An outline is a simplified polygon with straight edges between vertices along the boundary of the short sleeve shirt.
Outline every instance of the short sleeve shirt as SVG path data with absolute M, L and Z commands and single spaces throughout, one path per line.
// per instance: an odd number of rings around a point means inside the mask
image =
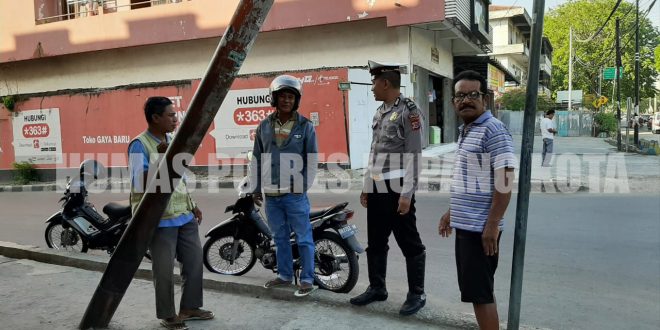
M 459 144 L 456 154 L 451 185 L 450 212 L 451 227 L 474 232 L 482 232 L 489 214 L 495 189 L 494 180 L 494 171 L 503 168 L 516 168 L 517 161 L 514 152 L 512 137 L 505 125 L 489 112 L 486 112 L 467 126 L 460 126 Z M 504 224 L 500 222 L 500 229 Z

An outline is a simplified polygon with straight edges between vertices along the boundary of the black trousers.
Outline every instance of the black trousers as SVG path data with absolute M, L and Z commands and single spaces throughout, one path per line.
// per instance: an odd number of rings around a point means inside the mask
M 383 182 L 379 182 L 378 187 L 374 186 L 372 192 L 368 193 L 367 206 L 367 223 L 368 245 L 367 249 L 369 253 L 382 254 L 386 254 L 389 249 L 388 243 L 389 237 L 393 231 L 395 238 L 405 257 L 408 258 L 414 257 L 425 251 L 425 247 L 422 242 L 416 226 L 415 203 L 415 199 L 413 195 L 409 212 L 405 215 L 400 215 L 397 211 L 400 194 L 392 189 L 390 180 L 384 180 L 386 191 L 383 189 Z M 402 179 L 394 179 L 398 187 L 402 187 L 401 183 Z

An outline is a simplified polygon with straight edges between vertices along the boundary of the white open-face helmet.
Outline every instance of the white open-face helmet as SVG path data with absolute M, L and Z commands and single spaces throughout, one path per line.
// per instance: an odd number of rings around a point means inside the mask
M 299 105 L 302 94 L 302 84 L 298 78 L 288 75 L 280 75 L 273 80 L 270 85 L 269 91 L 271 100 L 270 103 L 272 107 L 277 107 L 277 93 L 284 90 L 289 91 L 295 94 L 296 98 L 295 103 L 292 110 L 297 110 Z

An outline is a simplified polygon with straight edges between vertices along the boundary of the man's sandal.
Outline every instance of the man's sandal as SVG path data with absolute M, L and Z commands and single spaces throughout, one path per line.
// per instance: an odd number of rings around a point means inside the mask
M 162 326 L 169 330 L 189 330 L 188 326 L 184 323 L 184 321 L 179 318 L 175 318 L 171 321 L 169 321 L 165 319 L 162 319 L 160 323 L 161 325 Z
M 214 318 L 214 314 L 213 312 L 201 309 L 193 309 L 195 310 L 191 310 L 181 311 L 179 314 L 179 319 L 183 321 L 196 320 L 209 320 Z

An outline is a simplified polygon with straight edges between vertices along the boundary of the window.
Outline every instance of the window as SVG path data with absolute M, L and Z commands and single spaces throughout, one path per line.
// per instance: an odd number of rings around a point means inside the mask
M 35 8 L 35 20 L 36 24 L 41 24 L 85 17 L 99 15 L 101 10 L 103 14 L 138 9 L 167 4 L 178 3 L 192 0 L 34 0 Z

